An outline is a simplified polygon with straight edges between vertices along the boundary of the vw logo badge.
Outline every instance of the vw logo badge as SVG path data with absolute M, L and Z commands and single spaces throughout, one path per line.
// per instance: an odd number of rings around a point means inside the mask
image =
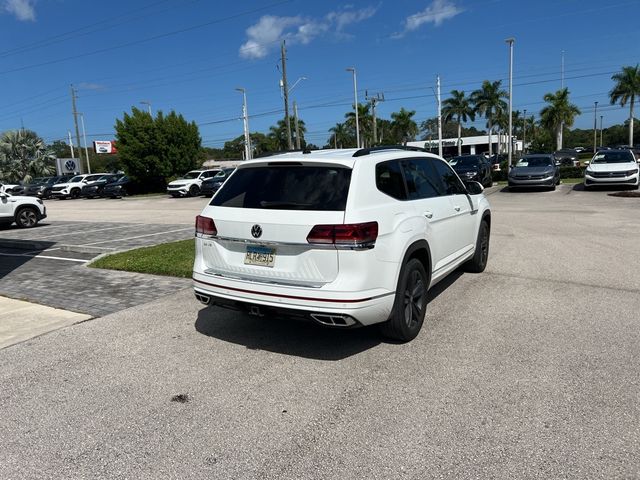
M 68 171 L 75 171 L 76 167 L 76 162 L 73 160 L 67 160 L 65 163 L 65 167 L 67 170 Z
M 261 237 L 262 233 L 262 229 L 260 225 L 256 224 L 251 228 L 251 233 L 254 238 L 258 238 Z

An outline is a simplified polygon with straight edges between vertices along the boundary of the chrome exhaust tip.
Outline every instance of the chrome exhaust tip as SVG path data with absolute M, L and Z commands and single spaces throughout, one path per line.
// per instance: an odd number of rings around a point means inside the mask
M 334 314 L 330 314 L 312 313 L 310 316 L 316 321 L 321 324 L 328 326 L 337 327 L 349 327 L 355 325 L 357 322 L 351 317 L 347 315 Z
M 211 299 L 209 296 L 202 294 L 198 292 L 195 292 L 195 296 L 198 301 L 205 305 L 209 305 Z

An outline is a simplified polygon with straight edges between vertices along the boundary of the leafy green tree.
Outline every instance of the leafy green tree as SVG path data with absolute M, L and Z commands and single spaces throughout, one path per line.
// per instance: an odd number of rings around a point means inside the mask
M 549 104 L 540 111 L 540 125 L 556 137 L 556 146 L 557 150 L 561 150 L 563 143 L 563 123 L 566 127 L 570 127 L 574 124 L 575 117 L 581 113 L 577 106 L 569 102 L 569 91 L 567 87 L 554 93 L 548 93 L 544 95 L 543 100 Z
M 508 93 L 501 89 L 501 81 L 496 81 L 492 82 L 485 80 L 482 84 L 481 88 L 472 92 L 470 98 L 476 112 L 487 120 L 487 125 L 489 137 L 489 155 L 492 155 L 492 142 L 491 138 L 493 131 L 493 124 L 498 113 L 507 109 L 507 105 L 504 99 L 508 97 Z
M 54 171 L 55 154 L 34 131 L 23 129 L 4 132 L 0 137 L 0 176 L 10 181 L 28 181 L 35 177 L 49 175 Z
M 416 112 L 405 110 L 403 106 L 399 112 L 395 112 L 391 114 L 392 121 L 391 124 L 391 132 L 397 143 L 407 144 L 405 142 L 414 140 L 418 133 L 418 127 L 413 118 Z
M 129 176 L 140 181 L 154 178 L 175 176 L 198 166 L 201 159 L 201 140 L 197 125 L 193 122 L 189 123 L 180 115 L 172 111 L 166 118 L 161 112 L 154 118 L 145 112 L 133 107 L 131 114 L 125 113 L 122 120 L 117 119 L 115 127 L 119 158 Z
M 455 118 L 458 126 L 458 155 L 462 155 L 462 144 L 461 140 L 462 136 L 462 122 L 466 122 L 469 120 L 475 120 L 475 111 L 471 103 L 469 98 L 465 96 L 465 92 L 453 89 L 450 93 L 451 97 L 442 102 L 442 115 L 445 122 L 451 119 Z
M 640 67 L 637 63 L 636 67 L 628 66 L 623 67 L 621 72 L 615 74 L 611 77 L 615 84 L 609 95 L 611 105 L 619 103 L 622 108 L 628 103 L 630 112 L 629 115 L 629 138 L 628 145 L 634 146 L 634 105 L 636 96 L 640 95 Z

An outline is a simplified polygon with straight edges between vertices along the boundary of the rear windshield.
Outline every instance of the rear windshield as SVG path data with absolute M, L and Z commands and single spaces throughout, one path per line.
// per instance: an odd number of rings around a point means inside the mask
M 225 183 L 212 200 L 210 205 L 227 207 L 261 209 L 330 211 L 344 211 L 350 183 L 351 170 L 343 167 L 287 165 L 285 166 L 265 166 L 239 169 Z

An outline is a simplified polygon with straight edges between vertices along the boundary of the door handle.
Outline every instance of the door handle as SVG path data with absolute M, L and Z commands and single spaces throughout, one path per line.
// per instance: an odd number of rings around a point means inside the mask
M 461 207 L 459 206 L 455 206 L 453 207 L 458 213 L 461 209 Z
M 424 216 L 429 219 L 431 219 L 433 217 L 433 213 L 429 211 L 425 211 L 427 212 L 424 212 Z

